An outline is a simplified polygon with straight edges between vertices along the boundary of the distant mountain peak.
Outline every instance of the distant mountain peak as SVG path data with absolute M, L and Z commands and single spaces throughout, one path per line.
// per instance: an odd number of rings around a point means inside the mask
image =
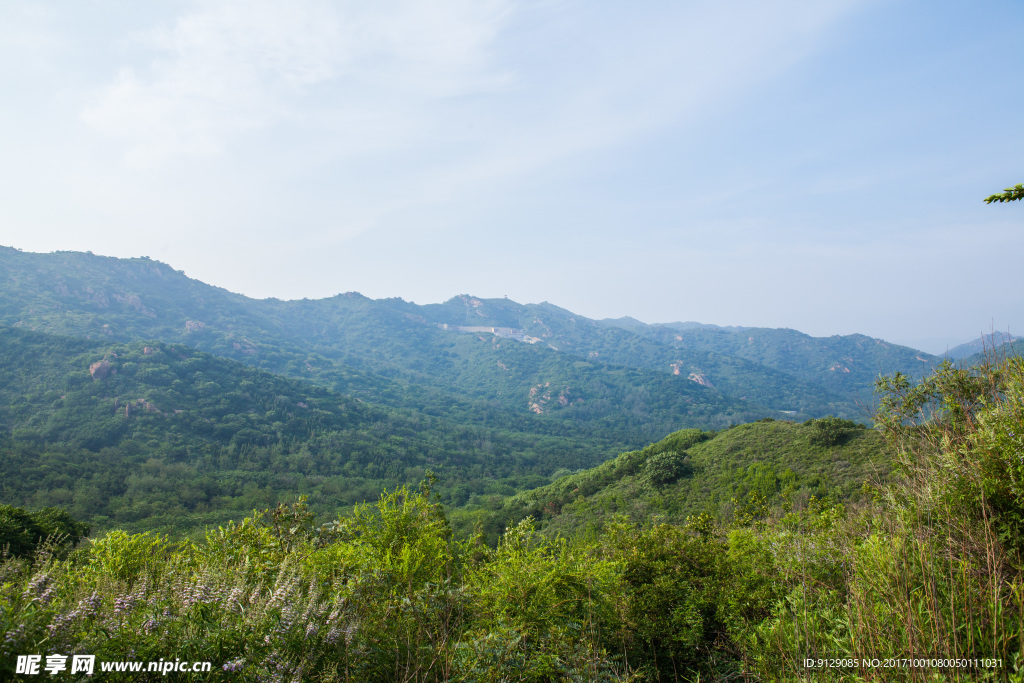
M 612 327 L 617 327 L 631 331 L 644 328 L 648 325 L 639 320 L 630 316 L 624 316 L 617 318 L 607 318 L 597 321 L 599 324 Z
M 984 334 L 973 340 L 956 346 L 948 350 L 944 355 L 953 359 L 963 359 L 973 355 L 981 353 L 987 350 L 992 350 L 997 349 L 1005 344 L 1012 343 L 1024 339 L 1024 337 L 1015 336 L 1007 332 L 993 332 L 986 335 Z

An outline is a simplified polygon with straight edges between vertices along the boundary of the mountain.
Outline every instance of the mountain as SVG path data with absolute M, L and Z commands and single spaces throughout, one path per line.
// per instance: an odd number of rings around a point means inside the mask
M 178 343 L 289 377 L 313 380 L 346 395 L 377 403 L 446 416 L 457 422 L 566 436 L 584 433 L 622 445 L 645 443 L 681 425 L 712 427 L 764 416 L 772 411 L 706 386 L 654 370 L 574 358 L 542 344 L 529 344 L 488 334 L 464 334 L 438 326 L 419 313 L 419 307 L 397 300 L 374 301 L 353 292 L 315 301 L 254 300 L 191 279 L 167 265 L 147 259 L 119 259 L 80 253 L 33 254 L 0 248 L 0 324 L 112 342 L 152 339 Z
M 950 349 L 943 355 L 955 360 L 961 360 L 978 354 L 982 354 L 987 350 L 998 350 L 1006 344 L 1024 340 L 1024 338 L 1011 335 L 1008 333 L 998 332 L 994 332 L 987 335 L 982 335 L 975 340 L 961 344 Z
M 461 295 L 441 304 L 418 305 L 398 299 L 372 300 L 353 292 L 315 301 L 255 300 L 191 279 L 167 265 L 147 259 L 119 259 L 72 252 L 33 254 L 0 247 L 0 324 L 89 338 L 122 341 L 153 339 L 181 343 L 273 372 L 316 381 L 345 394 L 392 406 L 436 408 L 460 421 L 558 433 L 574 427 L 600 431 L 608 439 L 634 443 L 652 440 L 680 426 L 714 427 L 765 416 L 804 418 L 832 414 L 868 420 L 874 379 L 897 370 L 918 377 L 938 360 L 933 356 L 858 334 L 817 339 L 795 331 L 677 323 L 651 326 L 634 319 L 594 321 L 548 303 L 527 304 Z
M 1006 342 L 995 348 L 990 347 L 985 350 L 966 357 L 960 360 L 959 364 L 966 366 L 977 366 L 1000 359 L 1024 356 L 1024 339 L 1019 339 L 1015 341 Z
M 462 295 L 442 304 L 419 306 L 389 299 L 388 303 L 437 323 L 514 328 L 565 353 L 583 358 L 671 373 L 721 389 L 724 393 L 770 409 L 819 416 L 831 413 L 866 419 L 876 376 L 899 371 L 917 378 L 932 368 L 939 358 L 916 350 L 858 334 L 817 339 L 794 330 L 741 327 L 722 327 L 692 323 L 648 325 L 634 319 L 594 321 L 548 303 L 525 305 L 503 299 L 483 299 Z

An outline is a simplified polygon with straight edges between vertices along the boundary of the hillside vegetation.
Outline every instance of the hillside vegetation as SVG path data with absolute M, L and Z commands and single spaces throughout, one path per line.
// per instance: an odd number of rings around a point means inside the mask
M 870 403 L 875 378 L 881 373 L 902 372 L 916 377 L 929 370 L 938 358 L 925 353 L 858 334 L 817 338 L 793 330 L 743 327 L 726 328 L 694 323 L 647 324 L 631 319 L 594 321 L 549 303 L 523 305 L 507 300 L 458 296 L 442 304 L 419 306 L 405 304 L 407 311 L 415 311 L 433 321 L 469 325 L 493 325 L 515 327 L 557 346 L 560 350 L 585 358 L 598 358 L 617 364 L 642 367 L 685 375 L 698 374 L 733 396 L 745 395 L 761 405 L 777 407 L 789 401 L 793 409 L 819 415 L 840 406 L 862 418 L 867 416 L 857 402 Z
M 149 259 L 117 259 L 71 252 L 37 255 L 0 247 L 0 324 L 92 339 L 126 342 L 145 338 L 178 343 L 291 377 L 312 379 L 339 392 L 377 403 L 438 413 L 457 421 L 528 431 L 552 430 L 567 422 L 626 443 L 650 442 L 681 426 L 718 427 L 768 416 L 801 419 L 832 414 L 857 420 L 869 419 L 872 382 L 877 375 L 897 371 L 920 377 L 939 359 L 862 335 L 816 339 L 791 330 L 630 324 L 625 327 L 589 319 L 549 304 L 524 305 L 506 300 L 458 296 L 443 304 L 418 305 L 398 299 L 372 300 L 352 292 L 321 300 L 255 300 L 195 281 L 166 265 Z M 486 333 L 466 334 L 440 328 L 444 326 L 514 327 L 541 341 L 532 345 Z
M 104 661 L 156 661 L 172 653 L 181 660 L 214 662 L 205 680 L 430 681 L 669 680 L 849 681 L 1024 681 L 1024 486 L 1024 361 L 1018 358 L 971 370 L 945 365 L 919 385 L 898 374 L 886 379 L 878 422 L 896 468 L 891 481 L 866 488 L 862 500 L 851 504 L 794 496 L 760 513 L 735 510 L 729 519 L 697 514 L 681 524 L 608 519 L 600 536 L 568 539 L 536 533 L 529 518 L 504 532 L 496 547 L 456 537 L 428 482 L 418 491 L 401 488 L 326 525 L 315 525 L 304 503 L 279 507 L 210 531 L 200 542 L 176 542 L 160 535 L 113 532 L 72 553 L 42 541 L 32 555 L 0 562 L 1 674 L 12 678 L 16 654 L 90 652 Z M 797 445 L 802 438 L 786 432 L 806 429 L 806 450 L 845 438 L 866 447 L 866 437 L 837 420 L 806 426 L 773 426 Z M 723 437 L 681 431 L 647 453 L 648 466 L 670 452 L 693 452 Z
M 3 503 L 40 507 L 63 506 L 100 529 L 114 525 L 136 529 L 187 529 L 243 516 L 252 510 L 305 494 L 316 512 L 330 517 L 360 501 L 373 500 L 382 489 L 421 480 L 429 468 L 443 478 L 442 493 L 450 504 L 461 505 L 474 495 L 508 494 L 545 483 L 557 469 L 592 466 L 621 450 L 621 446 L 576 434 L 571 438 L 457 424 L 448 419 L 367 404 L 309 383 L 274 375 L 180 345 L 158 342 L 98 343 L 0 327 L 0 467 Z
M 594 534 L 613 518 L 623 515 L 635 523 L 669 522 L 682 524 L 688 517 L 704 514 L 723 519 L 767 516 L 771 508 L 805 506 L 812 496 L 835 503 L 859 500 L 864 482 L 884 479 L 891 467 L 880 434 L 853 422 L 825 417 L 800 424 L 768 420 L 737 426 L 717 433 L 691 429 L 679 431 L 644 449 L 625 453 L 594 468 L 564 477 L 549 485 L 511 497 L 488 521 L 488 528 L 504 528 L 529 517 L 538 521 L 547 535 L 571 535 L 584 530 Z
M 1023 341 L 1021 338 L 1005 333 L 995 331 L 981 335 L 975 340 L 954 346 L 946 351 L 945 356 L 955 361 L 961 361 L 965 359 L 973 359 L 983 356 L 987 352 L 998 352 L 1003 346 Z M 1005 350 L 1010 350 L 1014 347 L 1007 346 Z
M 319 301 L 257 301 L 197 282 L 159 262 L 68 253 L 41 255 L 0 248 L 0 680 L 16 680 L 17 656 L 91 652 L 100 662 L 176 658 L 214 663 L 198 680 L 289 681 L 841 681 L 1024 680 L 1024 359 L 990 354 L 956 366 L 923 354 L 858 335 L 817 340 L 793 331 L 590 320 L 548 304 L 530 305 L 462 296 L 430 306 L 346 294 Z M 490 326 L 522 329 L 532 343 L 488 332 L 451 329 Z M 880 391 L 876 414 L 863 412 L 870 384 Z M 170 680 L 156 672 L 132 680 Z

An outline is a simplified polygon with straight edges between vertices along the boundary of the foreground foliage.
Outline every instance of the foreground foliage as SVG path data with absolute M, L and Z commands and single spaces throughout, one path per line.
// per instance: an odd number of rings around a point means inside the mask
M 923 383 L 913 384 L 899 375 L 884 379 L 882 409 L 877 420 L 898 467 L 891 481 L 878 487 L 865 484 L 861 501 L 844 506 L 837 498 L 751 497 L 719 516 L 695 515 L 679 523 L 644 523 L 622 516 L 605 519 L 600 534 L 570 539 L 539 534 L 530 517 L 507 529 L 493 548 L 477 536 L 460 541 L 427 481 L 419 491 L 400 488 L 321 527 L 301 500 L 209 531 L 201 542 L 175 541 L 161 535 L 113 532 L 72 553 L 45 542 L 27 557 L 7 557 L 0 566 L 0 676 L 11 677 L 16 654 L 89 653 L 102 660 L 179 658 L 214 662 L 214 671 L 190 680 L 311 681 L 633 681 L 758 680 L 763 681 L 1024 680 L 1024 580 L 1021 558 L 1024 499 L 1024 361 L 1013 359 L 970 370 L 944 365 Z M 686 460 L 666 453 L 651 453 L 641 471 L 657 485 L 685 472 Z M 832 443 L 863 432 L 838 420 L 800 426 L 809 442 Z M 974 662 L 962 667 L 872 665 L 871 661 L 924 657 Z M 675 454 L 701 444 L 701 432 L 680 432 Z M 847 664 L 811 671 L 806 659 L 837 659 Z
M 807 674 L 800 657 L 853 658 L 860 664 L 845 670 L 818 671 L 821 680 L 932 680 L 1024 680 L 1024 564 L 1021 559 L 1024 500 L 1020 486 L 1024 453 L 1024 360 L 990 360 L 976 368 L 958 368 L 947 362 L 925 381 L 915 384 L 899 374 L 879 381 L 883 397 L 877 420 L 896 461 L 896 478 L 892 484 L 870 492 L 870 499 L 849 511 L 839 508 L 786 516 L 770 528 L 748 532 L 775 555 L 774 567 L 790 590 L 765 619 L 744 624 L 749 666 L 765 680 L 787 680 Z M 972 666 L 940 669 L 902 667 L 887 669 L 863 665 L 867 660 L 893 658 L 932 657 L 971 661 Z

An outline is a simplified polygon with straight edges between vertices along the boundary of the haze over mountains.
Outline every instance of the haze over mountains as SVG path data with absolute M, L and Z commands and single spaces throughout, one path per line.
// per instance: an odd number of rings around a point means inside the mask
M 152 339 L 175 342 L 278 373 L 320 381 L 342 392 L 388 404 L 408 404 L 409 394 L 443 394 L 460 404 L 484 402 L 519 414 L 594 419 L 625 408 L 643 415 L 643 421 L 673 405 L 672 418 L 714 424 L 717 416 L 744 413 L 802 418 L 834 414 L 857 419 L 867 419 L 873 381 L 878 374 L 899 370 L 917 377 L 939 360 L 934 356 L 859 334 L 816 339 L 790 329 L 726 328 L 688 323 L 648 325 L 630 319 L 593 321 L 551 304 L 521 304 L 503 299 L 484 300 L 462 294 L 442 304 L 418 305 L 398 299 L 372 300 L 353 292 L 321 300 L 254 300 L 189 278 L 167 265 L 147 259 L 118 259 L 73 252 L 34 254 L 0 248 L 0 324 L 96 340 L 122 341 Z M 460 332 L 454 328 L 508 328 L 536 343 L 519 342 L 509 330 Z M 646 435 L 657 439 L 669 429 Z

